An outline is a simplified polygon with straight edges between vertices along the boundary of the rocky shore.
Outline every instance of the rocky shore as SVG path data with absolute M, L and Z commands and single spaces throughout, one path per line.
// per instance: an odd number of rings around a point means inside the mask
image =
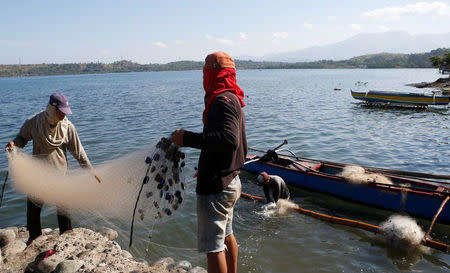
M 436 88 L 442 91 L 450 91 L 450 76 L 446 78 L 440 78 L 433 82 L 426 82 L 416 83 L 406 84 L 409 86 L 413 86 L 419 88 Z
M 202 267 L 194 267 L 187 261 L 176 262 L 172 257 L 163 258 L 152 264 L 137 261 L 128 251 L 122 250 L 118 243 L 114 241 L 118 236 L 116 231 L 108 228 L 102 228 L 95 231 L 84 228 L 76 228 L 59 236 L 59 230 L 44 229 L 42 235 L 34 240 L 28 247 L 25 243 L 29 237 L 26 228 L 9 227 L 0 230 L 0 272 L 5 273 L 27 272 L 46 273 L 88 273 L 113 272 L 136 273 L 147 272 L 170 273 L 202 273 L 207 271 Z

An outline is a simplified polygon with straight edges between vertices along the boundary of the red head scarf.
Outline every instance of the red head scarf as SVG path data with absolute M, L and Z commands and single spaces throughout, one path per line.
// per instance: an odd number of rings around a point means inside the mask
M 228 54 L 221 52 L 216 52 L 207 56 L 205 60 L 205 65 L 203 71 L 203 84 L 205 92 L 204 103 L 205 101 L 205 108 L 203 114 L 203 123 L 205 122 L 205 118 L 212 103 L 217 96 L 222 92 L 229 91 L 235 94 L 239 99 L 242 107 L 246 106 L 243 101 L 244 93 L 237 84 L 236 79 L 236 75 L 234 62 Z

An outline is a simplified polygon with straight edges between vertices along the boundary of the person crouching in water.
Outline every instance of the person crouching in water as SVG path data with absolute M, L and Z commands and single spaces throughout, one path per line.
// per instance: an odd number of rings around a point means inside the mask
M 284 181 L 281 177 L 274 175 L 269 175 L 265 172 L 261 172 L 257 177 L 258 185 L 263 187 L 264 192 L 266 199 L 266 203 L 276 203 L 280 199 L 284 199 L 289 200 L 290 196 L 289 190 Z
M 37 156 L 52 165 L 58 170 L 65 172 L 68 166 L 66 154 L 68 150 L 83 168 L 93 168 L 87 156 L 81 143 L 74 125 L 67 119 L 66 115 L 72 114 L 67 97 L 60 93 L 54 93 L 50 97 L 46 110 L 42 111 L 27 119 L 14 140 L 9 142 L 4 149 L 8 151 L 14 146 L 22 148 L 31 140 L 33 141 L 33 155 Z M 27 228 L 29 233 L 28 246 L 36 238 L 42 234 L 40 218 L 42 203 L 27 197 Z M 57 215 L 59 230 L 60 234 L 72 229 L 70 216 L 67 211 L 57 207 Z M 100 182 L 97 176 L 93 176 Z

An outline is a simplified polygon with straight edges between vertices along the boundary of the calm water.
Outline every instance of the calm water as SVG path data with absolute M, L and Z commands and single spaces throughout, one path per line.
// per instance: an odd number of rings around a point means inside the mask
M 238 83 L 246 94 L 247 133 L 249 146 L 264 150 L 276 147 L 284 138 L 289 141 L 288 148 L 300 156 L 334 161 L 433 173 L 448 173 L 450 153 L 449 116 L 447 109 L 434 109 L 426 110 L 365 108 L 351 98 L 350 90 L 357 81 L 368 82 L 369 89 L 417 92 L 423 91 L 404 85 L 408 83 L 436 80 L 440 75 L 433 69 L 388 69 L 384 70 L 254 70 L 238 71 Z M 154 143 L 178 127 L 201 132 L 202 96 L 202 71 L 140 73 L 17 78 L 0 78 L 0 144 L 4 145 L 15 136 L 27 117 L 45 108 L 50 93 L 63 91 L 69 98 L 73 112 L 70 118 L 76 126 L 87 153 L 94 165 L 128 154 L 141 146 Z M 437 252 L 422 255 L 406 254 L 391 248 L 378 236 L 367 232 L 330 224 L 301 215 L 294 214 L 283 217 L 268 218 L 260 215 L 262 205 L 241 199 L 236 206 L 234 229 L 240 246 L 239 272 L 399 272 L 403 271 L 450 272 L 450 256 Z M 161 257 L 171 256 L 178 260 L 187 259 L 194 265 L 206 266 L 204 256 L 196 253 L 195 184 L 191 181 L 188 185 L 186 206 L 169 221 L 136 232 L 135 243 L 130 252 L 151 262 Z M 293 200 L 305 208 L 338 216 L 360 220 L 378 225 L 393 213 L 346 202 L 329 196 L 292 188 Z M 13 190 L 8 183 L 0 214 L 0 228 L 25 225 L 25 198 Z M 128 223 L 104 222 L 79 216 L 75 220 L 75 226 L 95 226 L 109 225 L 119 230 L 119 243 L 127 250 Z M 432 237 L 449 244 L 450 226 L 437 224 Z M 189 175 L 193 175 L 199 151 L 185 148 L 188 157 L 186 169 Z M 47 208 L 42 215 L 43 226 L 55 228 L 57 224 L 53 208 Z M 249 181 L 256 179 L 252 174 L 242 173 L 244 192 L 263 194 Z M 4 154 L 0 158 L 0 177 L 3 184 L 7 168 L 7 160 Z M 418 221 L 427 230 L 430 222 L 423 220 Z M 73 159 L 69 166 L 78 167 Z M 31 142 L 25 150 L 31 152 Z M 152 229 L 150 244 L 147 238 Z M 147 247 L 150 254 L 144 254 Z

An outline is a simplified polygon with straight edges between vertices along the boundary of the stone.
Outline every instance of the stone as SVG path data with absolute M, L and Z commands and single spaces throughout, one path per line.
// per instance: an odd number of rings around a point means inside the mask
M 207 270 L 201 267 L 197 266 L 193 268 L 189 271 L 187 272 L 192 273 L 207 273 Z
M 46 229 L 42 229 L 42 234 L 46 235 L 52 232 L 52 229 L 50 228 L 44 228 Z
M 16 235 L 17 238 L 19 232 L 19 228 L 17 227 L 11 226 L 13 227 L 8 227 L 4 229 L 7 230 L 13 230 Z
M 55 255 L 53 255 L 41 261 L 38 265 L 38 269 L 44 273 L 50 273 L 53 271 L 54 271 L 58 264 L 62 262 L 63 260 L 63 258 Z
M 165 266 L 173 265 L 175 262 L 173 258 L 169 257 L 165 257 L 160 259 L 154 263 L 155 265 L 162 264 L 167 265 Z
M 19 227 L 18 230 L 19 233 L 24 233 L 28 232 L 26 227 Z
M 142 264 L 148 265 L 149 264 L 148 261 L 147 261 L 144 259 L 140 258 L 136 258 L 135 261 Z
M 23 251 L 27 247 L 26 245 L 23 241 L 19 240 L 16 240 L 3 247 L 2 251 L 5 258 L 11 255 L 15 255 Z
M 192 267 L 191 263 L 185 260 L 181 260 L 183 261 L 180 261 L 174 265 L 174 268 L 181 268 L 187 271 L 189 271 Z
M 122 250 L 121 253 L 124 258 L 132 259 L 133 257 L 131 253 L 125 250 Z
M 92 243 L 88 243 L 85 245 L 85 249 L 92 250 L 96 248 L 96 244 Z
M 74 273 L 76 272 L 82 267 L 84 263 L 82 261 L 78 260 L 64 260 L 58 264 L 53 272 L 54 273 Z
M 14 241 L 16 238 L 16 233 L 13 231 L 15 230 L 7 229 L 0 229 L 0 247 L 2 247 L 2 248 L 7 245 Z
M 102 227 L 98 229 L 95 231 L 101 234 L 107 238 L 111 241 L 114 241 L 118 236 L 118 232 L 110 228 L 104 227 Z

